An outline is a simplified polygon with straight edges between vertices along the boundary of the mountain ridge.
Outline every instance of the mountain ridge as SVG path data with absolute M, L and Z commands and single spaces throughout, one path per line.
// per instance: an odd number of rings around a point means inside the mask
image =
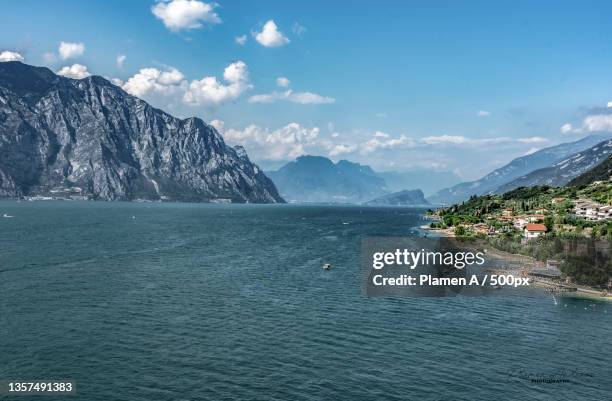
M 460 183 L 452 187 L 443 189 L 428 198 L 431 203 L 440 204 L 451 204 L 460 202 L 468 198 L 473 195 L 478 195 L 496 192 L 497 189 L 515 179 L 522 176 L 539 169 L 548 167 L 557 162 L 562 160 L 566 157 L 589 148 L 606 139 L 610 138 L 610 134 L 599 134 L 597 135 L 591 135 L 573 142 L 564 143 L 542 149 L 529 155 L 519 157 L 512 160 L 512 161 L 484 176 L 478 180 Z
M 551 166 L 533 171 L 526 175 L 518 178 L 496 189 L 495 193 L 501 194 L 520 187 L 528 187 L 548 185 L 549 186 L 563 186 L 580 175 L 589 171 L 608 158 L 612 151 L 612 138 L 601 142 L 592 147 L 574 154 L 562 160 L 557 162 Z
M 92 76 L 78 80 L 59 76 L 46 68 L 31 66 L 17 61 L 0 63 L 0 197 L 17 197 L 43 194 L 60 187 L 102 200 L 132 200 L 139 199 L 206 202 L 222 199 L 234 202 L 272 203 L 283 202 L 273 183 L 255 164 L 251 163 L 243 149 L 236 150 L 225 143 L 222 137 L 213 127 L 196 117 L 179 119 L 126 92 L 102 77 Z
M 267 173 L 277 186 L 280 192 L 288 201 L 309 202 L 359 203 L 387 193 L 385 181 L 380 177 L 368 166 L 346 160 L 341 160 L 336 163 L 323 156 L 304 155 L 278 169 Z

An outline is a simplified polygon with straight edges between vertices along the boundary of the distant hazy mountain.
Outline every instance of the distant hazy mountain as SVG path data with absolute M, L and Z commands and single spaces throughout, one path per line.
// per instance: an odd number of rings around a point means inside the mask
M 414 190 L 405 190 L 388 194 L 366 202 L 364 204 L 371 206 L 407 206 L 428 205 L 429 203 L 425 198 L 423 192 L 419 189 Z
M 547 168 L 539 169 L 528 174 L 520 177 L 496 189 L 495 192 L 501 194 L 519 187 L 527 187 L 543 185 L 556 186 L 562 186 L 566 184 L 574 178 L 590 170 L 607 159 L 612 152 L 612 138 L 599 143 L 595 146 L 583 151 L 574 154 L 558 162 Z
M 604 135 L 592 135 L 573 142 L 560 144 L 552 147 L 542 149 L 529 155 L 523 156 L 515 159 L 506 165 L 490 173 L 478 180 L 470 182 L 465 182 L 439 191 L 427 199 L 432 203 L 443 204 L 451 204 L 460 202 L 475 194 L 479 195 L 491 192 L 496 192 L 497 189 L 517 178 L 524 176 L 536 170 L 548 167 L 562 160 L 575 153 L 585 150 L 610 137 L 610 134 Z
M 426 196 L 430 195 L 443 188 L 446 188 L 461 182 L 461 179 L 455 174 L 451 172 L 439 172 L 427 170 L 412 170 L 414 171 L 402 172 L 393 171 L 377 172 L 377 175 L 385 180 L 388 190 L 393 192 L 403 190 L 407 188 L 418 188 L 422 190 Z
M 369 167 L 344 160 L 334 163 L 329 159 L 321 156 L 301 156 L 276 171 L 267 172 L 268 176 L 273 180 L 282 196 L 288 201 L 309 202 L 360 203 L 382 195 L 387 192 L 384 179 L 380 177 Z
M 59 76 L 46 68 L 30 66 L 19 62 L 0 62 L 0 197 L 14 197 L 55 193 L 76 193 L 97 199 L 110 200 L 148 199 L 152 200 L 211 201 L 224 200 L 267 203 L 282 202 L 273 183 L 251 162 L 243 149 L 228 146 L 214 128 L 198 118 L 178 119 L 131 95 L 97 75 L 78 80 Z
M 593 168 L 573 179 L 566 185 L 570 186 L 578 186 L 587 185 L 592 183 L 596 181 L 608 181 L 612 175 L 612 156 L 610 156 L 602 162 L 597 165 Z

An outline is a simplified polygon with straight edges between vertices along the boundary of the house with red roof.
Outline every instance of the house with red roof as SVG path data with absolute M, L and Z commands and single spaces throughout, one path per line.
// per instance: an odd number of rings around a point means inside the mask
M 529 223 L 525 225 L 523 232 L 524 238 L 527 240 L 540 237 L 540 236 L 545 234 L 547 231 L 547 227 L 543 224 L 533 223 Z

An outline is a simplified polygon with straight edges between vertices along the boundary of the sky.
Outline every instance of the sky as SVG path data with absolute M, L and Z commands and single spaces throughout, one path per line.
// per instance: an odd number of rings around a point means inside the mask
M 612 131 L 612 60 L 612 2 L 515 1 L 436 1 L 432 2 L 364 1 L 227 1 L 209 2 L 194 0 L 150 1 L 56 1 L 4 0 L 2 6 L 3 22 L 0 26 L 0 61 L 19 60 L 77 79 L 91 74 L 104 76 L 127 91 L 178 117 L 198 116 L 216 127 L 228 143 L 244 145 L 252 160 L 269 170 L 306 153 L 365 163 L 379 171 L 404 171 L 424 169 L 453 172 L 465 179 L 475 179 L 513 159 L 545 147 L 574 140 L 594 132 Z

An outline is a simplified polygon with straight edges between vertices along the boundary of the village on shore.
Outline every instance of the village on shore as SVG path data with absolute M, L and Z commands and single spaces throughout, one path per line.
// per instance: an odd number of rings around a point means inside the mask
M 612 293 L 612 276 L 609 245 L 612 241 L 612 181 L 595 181 L 588 185 L 577 187 L 522 187 L 501 195 L 474 196 L 462 203 L 429 211 L 428 216 L 432 221 L 426 228 L 442 235 L 464 239 L 476 239 L 483 240 L 494 248 L 505 253 L 533 257 L 534 263 L 530 270 L 522 272 L 560 291 L 579 290 L 589 293 L 607 296 Z M 567 248 L 569 243 L 582 242 L 584 250 L 586 240 L 598 245 L 596 256 L 603 256 L 595 262 L 588 261 L 589 254 L 570 262 L 559 260 L 559 246 Z

